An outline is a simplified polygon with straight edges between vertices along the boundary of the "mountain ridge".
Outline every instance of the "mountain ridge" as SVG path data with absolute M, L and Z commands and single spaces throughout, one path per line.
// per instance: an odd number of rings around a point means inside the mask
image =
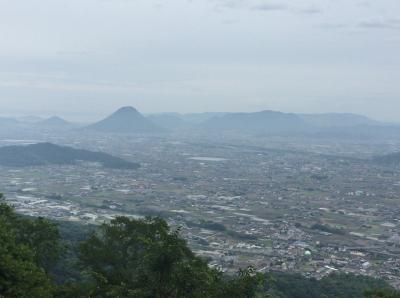
M 291 113 L 286 113 L 268 110 L 250 113 L 229 113 L 221 116 L 217 116 L 210 119 L 203 124 L 204 127 L 209 129 L 228 130 L 234 130 L 258 132 L 276 132 L 297 131 L 306 127 L 306 123 L 295 114 Z
M 50 143 L 40 143 L 22 146 L 15 145 L 11 146 L 0 147 L 0 165 L 10 167 L 25 167 L 34 166 L 57 165 L 71 165 L 75 164 L 79 161 L 100 162 L 105 168 L 126 169 L 136 169 L 141 166 L 137 163 L 130 162 L 103 152 L 97 152 L 81 149 L 77 149 L 70 147 L 57 145 Z

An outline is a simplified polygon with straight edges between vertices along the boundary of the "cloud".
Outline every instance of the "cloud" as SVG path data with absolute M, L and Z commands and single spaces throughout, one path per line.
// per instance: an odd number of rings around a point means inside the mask
M 287 10 L 288 8 L 288 6 L 284 4 L 270 4 L 264 3 L 266 4 L 261 4 L 253 6 L 252 7 L 251 9 L 253 10 L 266 11 L 272 11 Z
M 91 56 L 96 54 L 96 51 L 88 50 L 60 50 L 56 52 L 57 55 L 64 56 Z
M 261 2 L 260 1 L 242 0 L 214 0 L 214 10 L 221 11 L 225 9 L 242 9 L 246 10 L 249 9 L 253 11 L 267 12 L 280 11 L 286 11 L 294 14 L 315 15 L 323 13 L 323 10 L 317 7 L 313 6 L 293 7 L 287 3 L 283 2 L 274 1 L 274 2 L 269 1 L 265 1 Z
M 400 19 L 389 19 L 385 20 L 365 20 L 354 23 L 346 23 L 348 24 L 340 23 L 325 23 L 318 25 L 319 28 L 326 29 L 351 29 L 374 30 L 384 29 L 395 30 L 400 30 Z
M 324 29 L 343 29 L 351 27 L 347 24 L 339 23 L 323 23 L 316 26 L 316 27 Z
M 400 30 L 400 19 L 389 19 L 387 20 L 378 20 L 362 21 L 356 24 L 357 29 L 358 28 L 365 29 L 389 29 Z
M 306 8 L 298 10 L 298 12 L 302 13 L 303 14 L 313 15 L 314 14 L 319 14 L 323 13 L 323 10 L 318 8 L 312 7 L 308 7 L 310 8 Z
M 357 3 L 357 6 L 362 7 L 370 7 L 371 4 L 370 1 L 361 1 Z
M 220 0 L 216 1 L 212 1 L 215 2 L 214 7 L 214 8 L 216 11 L 220 11 L 226 9 L 233 9 L 238 7 L 242 3 L 241 1 L 233 0 Z
M 225 9 L 249 9 L 255 11 L 278 11 L 287 10 L 290 8 L 285 3 L 271 2 L 266 3 L 264 0 L 264 2 L 247 0 L 213 0 L 214 6 L 214 10 L 221 11 Z

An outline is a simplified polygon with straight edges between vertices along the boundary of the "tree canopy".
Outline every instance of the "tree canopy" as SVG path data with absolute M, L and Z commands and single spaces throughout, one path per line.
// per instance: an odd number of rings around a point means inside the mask
M 254 297 L 258 286 L 256 275 L 248 271 L 231 280 L 225 278 L 220 271 L 209 268 L 206 262 L 194 255 L 183 239 L 179 237 L 179 231 L 172 231 L 164 220 L 157 218 L 149 218 L 142 220 L 131 219 L 124 217 L 118 217 L 109 224 L 105 224 L 97 231 L 92 234 L 80 247 L 80 257 L 81 263 L 91 278 L 91 292 L 93 296 L 130 297 L 227 297 L 225 292 L 235 286 L 235 297 Z
M 45 243 L 37 243 L 36 231 L 41 233 L 52 229 L 53 225 L 42 219 L 31 221 L 23 219 L 16 215 L 10 207 L 2 204 L 0 207 L 0 297 L 52 297 L 52 284 L 50 279 L 46 272 L 57 259 L 57 249 L 53 246 L 49 245 L 46 249 L 42 248 Z M 45 254 L 48 250 L 52 250 L 47 261 Z M 33 226 L 32 230 L 24 229 Z

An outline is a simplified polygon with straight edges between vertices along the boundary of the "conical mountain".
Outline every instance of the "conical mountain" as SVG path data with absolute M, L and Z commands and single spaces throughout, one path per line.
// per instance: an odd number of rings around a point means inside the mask
M 122 107 L 111 115 L 104 119 L 87 127 L 88 129 L 93 130 L 100 132 L 111 133 L 148 133 L 159 132 L 163 130 L 155 125 L 152 121 L 145 117 L 134 108 L 132 107 Z

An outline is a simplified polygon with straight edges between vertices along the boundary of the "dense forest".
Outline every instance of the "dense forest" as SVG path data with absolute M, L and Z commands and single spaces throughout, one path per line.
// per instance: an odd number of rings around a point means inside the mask
M 172 230 L 164 220 L 159 218 L 148 218 L 140 220 L 120 217 L 98 227 L 69 223 L 55 223 L 42 218 L 29 218 L 17 215 L 10 206 L 0 204 L 0 297 L 161 297 L 217 297 L 239 297 L 315 298 L 319 297 L 334 298 L 364 297 L 379 298 L 400 297 L 399 293 L 395 291 L 384 281 L 366 277 L 341 274 L 332 275 L 319 280 L 305 278 L 300 275 L 281 273 L 260 274 L 251 268 L 241 270 L 234 276 L 227 275 L 215 269 L 210 268 L 206 262 L 195 255 L 179 235 L 179 230 Z

